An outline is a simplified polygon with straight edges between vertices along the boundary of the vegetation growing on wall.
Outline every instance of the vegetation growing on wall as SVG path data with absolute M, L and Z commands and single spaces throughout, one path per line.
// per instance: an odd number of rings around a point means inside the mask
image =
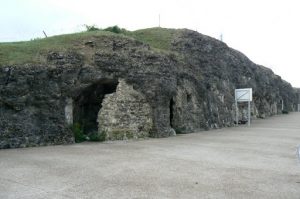
M 84 135 L 83 129 L 81 125 L 78 123 L 76 123 L 72 125 L 71 128 L 72 131 L 74 135 L 75 141 L 76 143 L 80 143 L 81 142 L 86 141 L 86 135 Z
M 76 143 L 80 143 L 85 141 L 89 141 L 100 142 L 105 141 L 106 135 L 106 133 L 104 132 L 100 133 L 96 132 L 93 132 L 88 135 L 85 134 L 83 126 L 79 123 L 74 123 L 71 127 L 71 129 L 74 135 L 75 141 Z

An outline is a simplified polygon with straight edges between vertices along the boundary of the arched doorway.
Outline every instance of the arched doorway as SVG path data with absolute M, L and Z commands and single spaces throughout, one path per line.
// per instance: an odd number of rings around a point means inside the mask
M 74 98 L 73 119 L 74 123 L 79 123 L 85 134 L 89 134 L 98 130 L 97 117 L 98 113 L 102 106 L 102 102 L 106 94 L 114 93 L 118 84 L 118 81 L 113 79 L 103 79 L 89 86 L 84 89 Z

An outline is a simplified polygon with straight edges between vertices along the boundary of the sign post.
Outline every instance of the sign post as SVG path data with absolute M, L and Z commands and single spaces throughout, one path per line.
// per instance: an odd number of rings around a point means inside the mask
M 241 89 L 235 89 L 235 97 L 236 115 L 236 124 L 238 125 L 239 114 L 238 107 L 238 102 L 248 102 L 248 126 L 250 126 L 251 121 L 251 110 L 252 92 L 252 88 L 245 88 Z

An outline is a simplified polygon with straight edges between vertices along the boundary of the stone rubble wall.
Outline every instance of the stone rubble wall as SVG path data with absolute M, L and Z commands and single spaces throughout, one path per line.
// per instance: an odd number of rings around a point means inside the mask
M 99 134 L 104 133 L 106 134 L 106 139 L 111 140 L 115 140 L 135 138 L 135 139 L 148 137 L 153 124 L 152 119 L 152 113 L 151 108 L 145 97 L 140 93 L 138 91 L 134 90 L 132 85 L 128 85 L 123 79 L 120 79 L 115 93 L 109 94 L 106 95 L 102 103 L 102 107 L 98 114 L 98 122 Z

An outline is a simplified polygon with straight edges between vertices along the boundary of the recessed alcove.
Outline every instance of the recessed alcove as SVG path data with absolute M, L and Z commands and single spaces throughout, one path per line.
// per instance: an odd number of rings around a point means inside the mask
M 86 135 L 92 132 L 96 132 L 98 129 L 97 118 L 99 110 L 102 108 L 102 102 L 106 94 L 110 94 L 115 92 L 118 84 L 118 80 L 112 79 L 102 79 L 80 91 L 80 94 L 76 96 L 74 100 L 73 117 L 74 123 L 79 123 L 83 130 Z

